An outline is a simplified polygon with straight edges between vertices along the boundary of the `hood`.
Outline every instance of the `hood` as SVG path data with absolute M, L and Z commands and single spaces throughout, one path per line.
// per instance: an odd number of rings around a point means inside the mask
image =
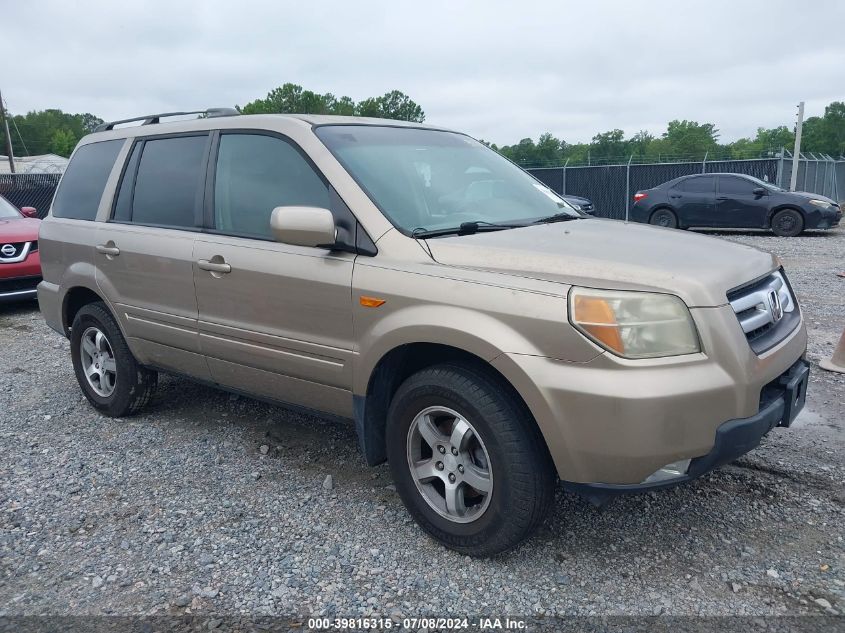
M 592 204 L 591 200 L 579 196 L 564 194 L 560 195 L 564 200 L 571 201 L 575 202 L 579 204 Z
M 829 203 L 835 205 L 839 204 L 832 199 L 826 196 L 810 192 L 798 191 L 793 192 L 785 192 L 795 195 L 808 199 L 812 199 L 821 200 Z
M 38 239 L 39 228 L 41 220 L 33 218 L 20 217 L 16 218 L 4 218 L 0 219 L 0 245 L 15 242 L 34 241 Z
M 774 256 L 750 247 L 715 238 L 677 230 L 610 220 L 585 219 L 462 236 L 453 236 L 426 240 L 434 259 L 441 264 L 567 284 L 609 289 L 650 290 L 678 295 L 691 307 L 717 306 L 727 304 L 726 291 L 774 271 L 778 265 Z

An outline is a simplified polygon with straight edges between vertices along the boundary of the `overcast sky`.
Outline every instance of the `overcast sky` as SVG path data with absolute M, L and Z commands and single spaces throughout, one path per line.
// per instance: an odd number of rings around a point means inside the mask
M 359 100 L 399 88 L 423 107 L 428 122 L 455 128 L 503 145 L 548 131 L 570 142 L 587 141 L 596 133 L 620 127 L 628 136 L 643 128 L 659 135 L 672 118 L 716 123 L 724 142 L 753 134 L 758 126 L 793 125 L 797 101 L 807 101 L 807 116 L 821 115 L 826 103 L 845 99 L 845 1 L 822 1 L 585 1 L 381 2 L 201 0 L 81 2 L 30 0 L 0 0 L 0 89 L 12 113 L 49 108 L 92 113 L 109 120 L 160 111 L 241 105 L 286 82 Z

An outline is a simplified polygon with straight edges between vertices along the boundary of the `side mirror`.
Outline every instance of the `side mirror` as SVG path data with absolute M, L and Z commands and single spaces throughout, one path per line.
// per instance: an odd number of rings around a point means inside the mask
M 37 212 L 36 208 L 27 206 L 21 208 L 21 212 L 25 217 L 32 218 L 37 218 Z
M 293 245 L 333 249 L 336 241 L 337 231 L 332 213 L 327 209 L 323 208 L 300 206 L 282 206 L 275 208 L 272 212 L 270 220 L 271 230 L 276 241 Z
M 761 187 L 757 187 L 759 188 L 755 188 L 752 192 L 755 196 L 761 196 L 766 195 L 766 189 L 765 189 Z

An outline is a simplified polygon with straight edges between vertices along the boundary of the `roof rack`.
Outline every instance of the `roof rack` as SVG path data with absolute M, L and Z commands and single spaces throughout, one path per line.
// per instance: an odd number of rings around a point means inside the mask
M 94 132 L 113 130 L 116 125 L 140 121 L 143 121 L 142 125 L 159 124 L 161 118 L 178 116 L 196 114 L 200 114 L 210 118 L 239 115 L 241 113 L 233 108 L 227 108 L 210 108 L 205 110 L 173 112 L 154 114 L 102 123 L 95 128 Z

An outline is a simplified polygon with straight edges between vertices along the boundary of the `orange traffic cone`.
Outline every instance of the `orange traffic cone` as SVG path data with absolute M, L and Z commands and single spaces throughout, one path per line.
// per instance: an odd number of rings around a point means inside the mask
M 831 358 L 822 360 L 819 364 L 821 368 L 832 372 L 845 373 L 845 329 Z

